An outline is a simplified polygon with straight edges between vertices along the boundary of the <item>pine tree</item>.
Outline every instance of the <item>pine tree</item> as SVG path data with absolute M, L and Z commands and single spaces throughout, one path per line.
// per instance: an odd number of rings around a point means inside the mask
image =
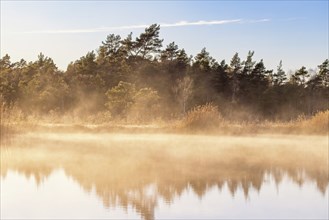
M 283 84 L 286 80 L 287 78 L 285 73 L 283 69 L 282 68 L 282 60 L 280 60 L 280 62 L 277 68 L 277 72 L 274 74 L 273 75 L 273 82 L 275 86 L 279 86 L 283 85 Z
M 305 85 L 306 81 L 306 78 L 309 77 L 309 74 L 307 70 L 306 71 L 306 67 L 302 66 L 300 69 L 295 72 L 294 77 L 295 80 L 298 85 Z

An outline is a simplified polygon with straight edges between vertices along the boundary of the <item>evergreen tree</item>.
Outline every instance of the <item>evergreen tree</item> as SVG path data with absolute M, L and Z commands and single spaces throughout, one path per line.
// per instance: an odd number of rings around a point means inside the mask
M 149 59 L 156 56 L 161 50 L 159 49 L 163 46 L 162 45 L 163 40 L 159 38 L 160 25 L 154 24 L 153 23 L 150 27 L 146 28 L 144 33 L 141 33 L 139 37 L 137 39 L 136 37 L 135 48 L 135 56 L 141 56 L 144 60 L 144 58 Z
M 294 77 L 294 79 L 298 85 L 305 85 L 306 81 L 306 78 L 309 77 L 309 74 L 307 70 L 306 71 L 306 67 L 302 66 L 299 70 L 296 71 L 293 77 Z
M 228 78 L 229 67 L 226 63 L 225 60 L 222 60 L 220 64 L 216 70 L 214 74 L 213 81 L 213 86 L 218 94 L 223 98 L 227 99 L 230 97 L 228 97 L 231 90 L 230 91 L 229 82 L 229 76 Z
M 210 72 L 212 69 L 218 65 L 215 59 L 210 56 L 209 52 L 206 51 L 206 48 L 203 48 L 200 53 L 197 54 L 194 58 L 194 62 L 192 66 L 195 70 L 196 71 L 206 72 Z
M 277 68 L 277 72 L 273 75 L 273 82 L 275 86 L 279 86 L 283 85 L 287 78 L 285 73 L 283 69 L 282 68 L 282 60 L 280 60 L 280 62 Z
M 236 103 L 238 101 L 237 98 L 237 97 L 240 87 L 239 83 L 239 79 L 238 75 L 242 72 L 241 71 L 242 66 L 241 61 L 238 55 L 238 53 L 235 53 L 235 54 L 231 60 L 230 67 L 231 78 L 232 86 L 232 103 Z
M 179 52 L 178 47 L 175 43 L 176 42 L 173 42 L 168 45 L 167 46 L 165 50 L 161 52 L 161 60 L 162 62 L 167 61 L 172 61 L 176 59 L 177 59 L 178 53 Z
M 254 51 L 249 51 L 247 56 L 246 61 L 243 62 L 244 67 L 242 71 L 242 75 L 250 75 L 256 62 L 252 61 L 252 58 L 254 54 Z
M 326 88 L 328 88 L 329 86 L 329 61 L 327 58 L 322 64 L 318 66 L 319 70 L 317 75 L 318 75 L 319 78 L 322 86 Z

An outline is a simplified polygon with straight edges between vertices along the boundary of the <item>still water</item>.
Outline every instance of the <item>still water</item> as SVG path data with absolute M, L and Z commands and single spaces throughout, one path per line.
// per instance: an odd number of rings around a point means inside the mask
M 1 208 L 0 219 L 159 219 L 210 219 L 227 218 L 242 219 L 269 218 L 328 219 L 328 191 L 329 186 L 328 161 L 328 137 L 314 136 L 257 136 L 253 137 L 233 136 L 210 136 L 155 134 L 78 134 L 30 133 L 8 140 L 1 145 Z

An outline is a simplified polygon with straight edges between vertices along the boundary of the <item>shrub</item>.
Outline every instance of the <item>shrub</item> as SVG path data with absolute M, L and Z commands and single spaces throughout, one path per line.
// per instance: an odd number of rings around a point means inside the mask
M 181 123 L 181 127 L 193 130 L 198 130 L 207 129 L 205 130 L 211 129 L 218 128 L 220 124 L 221 119 L 221 115 L 217 107 L 210 103 L 208 103 L 208 104 L 195 107 L 195 108 L 188 112 L 186 116 L 183 119 Z

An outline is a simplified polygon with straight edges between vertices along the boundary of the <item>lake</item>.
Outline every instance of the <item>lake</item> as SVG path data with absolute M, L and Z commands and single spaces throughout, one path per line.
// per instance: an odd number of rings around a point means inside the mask
M 1 143 L 1 219 L 148 219 L 216 219 L 220 218 L 247 219 L 279 218 L 328 219 L 328 191 L 329 186 L 328 161 L 328 136 L 272 135 L 240 136 L 175 135 L 169 134 L 48 133 L 30 133 L 15 136 Z

